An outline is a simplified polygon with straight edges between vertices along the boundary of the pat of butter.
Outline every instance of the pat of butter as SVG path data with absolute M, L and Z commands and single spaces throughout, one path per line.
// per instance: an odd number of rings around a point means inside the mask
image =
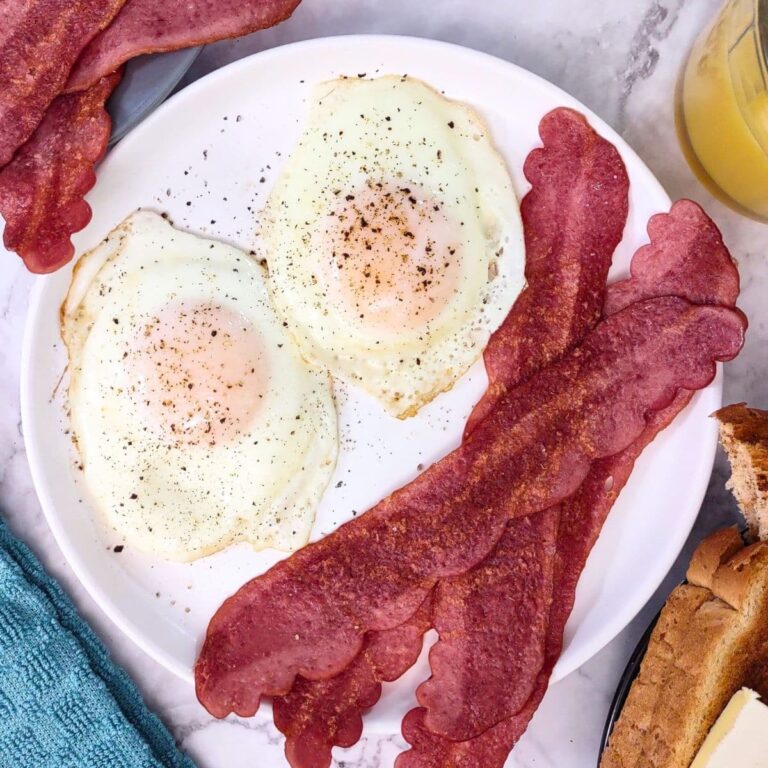
M 710 731 L 691 768 L 768 768 L 768 707 L 760 701 L 758 694 L 748 689 L 744 688 L 735 694 Z

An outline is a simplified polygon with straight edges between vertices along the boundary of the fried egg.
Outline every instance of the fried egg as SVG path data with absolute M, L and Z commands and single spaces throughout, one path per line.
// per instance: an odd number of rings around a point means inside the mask
M 491 333 L 500 325 L 524 285 L 524 246 L 517 198 L 507 169 L 480 117 L 465 104 L 450 100 L 414 78 L 389 76 L 374 79 L 344 78 L 317 86 L 306 127 L 274 186 L 263 214 L 262 233 L 272 299 L 306 357 L 378 398 L 390 414 L 405 419 L 454 383 L 481 354 Z
M 317 506 L 334 468 L 338 445 L 335 407 L 328 373 L 307 365 L 271 307 L 260 263 L 232 246 L 176 230 L 155 212 L 136 212 L 79 261 L 62 311 L 62 334 L 69 356 L 69 404 L 72 427 L 89 495 L 113 529 L 138 549 L 172 560 L 189 561 L 241 540 L 256 546 L 293 550 L 307 542 Z

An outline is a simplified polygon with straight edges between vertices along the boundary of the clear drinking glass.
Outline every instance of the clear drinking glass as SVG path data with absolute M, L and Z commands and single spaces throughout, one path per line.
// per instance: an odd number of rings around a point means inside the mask
M 677 97 L 677 128 L 686 157 L 701 181 L 717 196 L 732 207 L 757 219 L 768 222 L 768 69 L 766 55 L 768 51 L 768 0 L 729 0 L 695 43 L 679 82 Z

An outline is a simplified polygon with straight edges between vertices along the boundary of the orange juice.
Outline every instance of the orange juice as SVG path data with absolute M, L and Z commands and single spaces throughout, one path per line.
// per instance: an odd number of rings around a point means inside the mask
M 768 101 L 766 55 L 768 51 L 768 0 L 729 0 L 712 23 L 695 43 L 681 80 L 678 93 L 678 127 L 683 145 L 691 165 L 705 184 L 725 202 L 754 217 L 768 221 Z

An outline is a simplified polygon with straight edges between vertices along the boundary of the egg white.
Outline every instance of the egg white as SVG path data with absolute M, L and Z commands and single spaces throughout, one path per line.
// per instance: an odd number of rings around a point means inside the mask
M 262 220 L 263 247 L 269 270 L 269 289 L 274 303 L 306 357 L 376 397 L 391 414 L 404 419 L 453 384 L 481 354 L 491 333 L 500 325 L 524 285 L 524 245 L 517 198 L 507 169 L 479 115 L 464 104 L 447 99 L 427 85 L 410 77 L 387 76 L 374 79 L 344 78 L 317 86 L 305 129 L 272 190 Z M 366 198 L 378 189 L 410 200 L 419 220 L 415 233 L 405 232 L 408 238 L 450 254 L 455 285 L 440 289 L 442 263 L 425 276 L 425 291 L 442 290 L 438 303 L 428 294 L 422 303 L 439 308 L 424 322 L 411 322 L 407 314 L 390 313 L 387 327 L 366 320 L 376 300 L 362 295 L 345 300 L 334 286 L 334 269 L 346 266 L 337 255 L 345 246 L 339 239 L 328 241 L 329 215 L 364 190 Z
M 79 260 L 62 312 L 61 330 L 69 355 L 69 404 L 72 427 L 89 495 L 110 526 L 138 549 L 171 560 L 188 561 L 221 549 L 237 541 L 248 541 L 257 549 L 271 547 L 292 551 L 307 542 L 316 508 L 334 468 L 338 449 L 336 416 L 329 376 L 305 363 L 272 308 L 265 285 L 263 265 L 234 247 L 176 230 L 158 214 L 137 211 L 110 233 L 102 243 Z M 176 307 L 203 307 L 237 318 L 233 332 L 252 333 L 259 339 L 267 379 L 255 415 L 218 441 L 177 439 L 154 420 L 143 404 L 142 327 L 150 323 L 161 343 L 154 347 L 162 366 L 162 329 L 156 319 Z

